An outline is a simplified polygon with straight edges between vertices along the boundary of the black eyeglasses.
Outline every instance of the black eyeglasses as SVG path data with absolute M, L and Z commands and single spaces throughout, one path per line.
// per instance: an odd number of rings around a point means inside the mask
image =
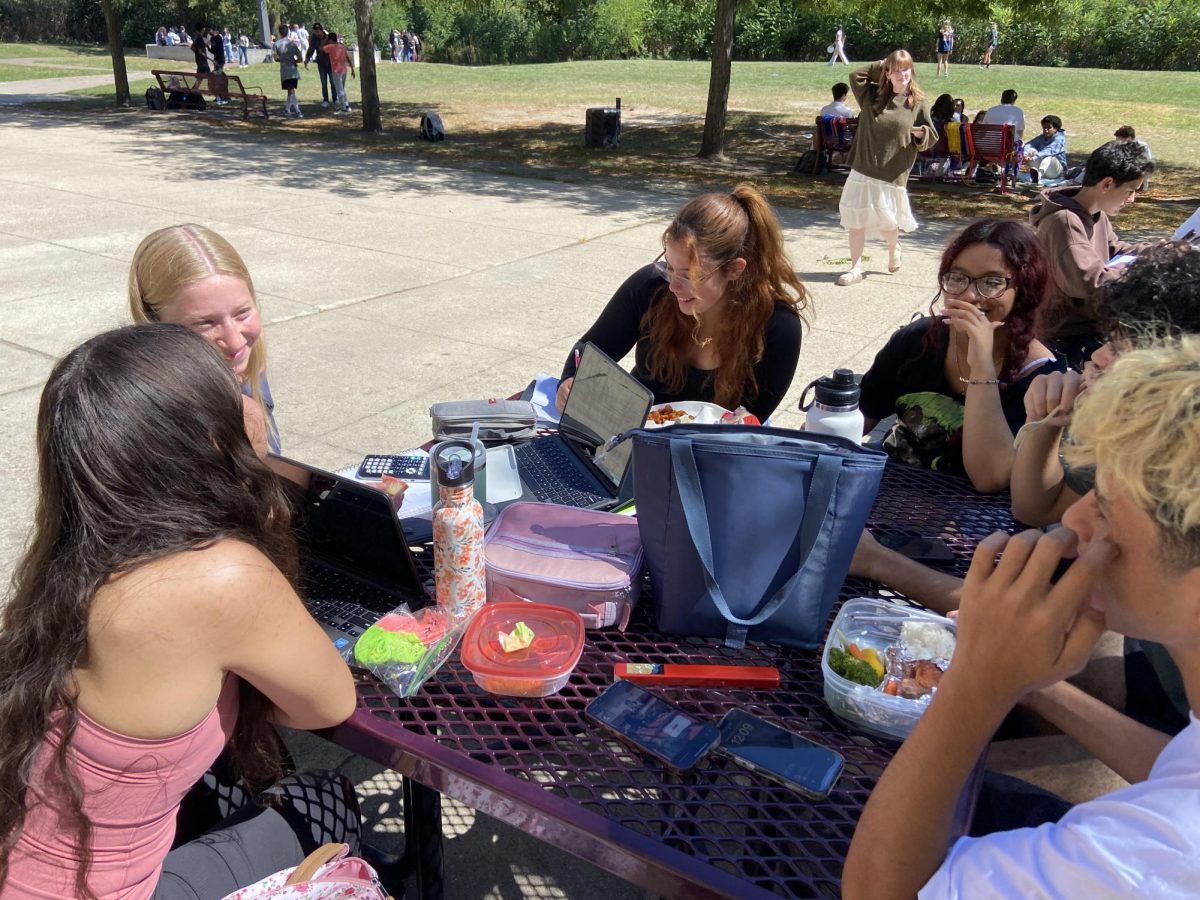
M 955 296 L 963 294 L 969 287 L 973 287 L 977 296 L 986 299 L 995 299 L 1005 292 L 1012 283 L 1014 279 L 1010 276 L 997 275 L 993 274 L 972 278 L 959 271 L 952 270 L 943 274 L 939 279 L 942 290 L 949 295 Z

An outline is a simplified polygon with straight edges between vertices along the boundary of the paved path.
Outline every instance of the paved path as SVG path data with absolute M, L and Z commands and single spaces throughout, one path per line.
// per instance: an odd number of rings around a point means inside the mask
M 112 73 L 99 75 L 76 76 L 0 82 L 0 106 L 21 106 L 29 103 L 54 102 L 68 102 L 80 99 L 65 92 L 114 84 Z M 4 59 L 5 64 L 12 61 Z
M 432 401 L 508 395 L 539 371 L 557 372 L 566 352 L 626 276 L 659 253 L 661 231 L 688 195 L 619 189 L 606 182 L 562 183 L 431 166 L 394 155 L 203 127 L 191 117 L 150 116 L 142 109 L 75 117 L 69 109 L 45 111 L 0 107 L 0 269 L 0 470 L 7 476 L 0 497 L 0 581 L 6 583 L 30 524 L 35 490 L 34 425 L 39 392 L 56 358 L 95 332 L 128 321 L 125 282 L 131 253 L 148 231 L 194 220 L 218 229 L 241 251 L 252 273 L 267 323 L 271 376 L 285 452 L 318 465 L 342 466 L 369 452 L 398 451 L 429 438 L 428 408 Z M 906 244 L 903 272 L 881 275 L 887 251 L 872 245 L 867 282 L 848 289 L 832 285 L 846 243 L 832 212 L 780 209 L 789 253 L 816 298 L 813 323 L 805 337 L 799 373 L 775 420 L 785 427 L 802 423 L 795 403 L 805 383 L 841 364 L 863 371 L 888 334 L 928 303 L 945 230 L 929 227 Z M 458 898 L 639 898 L 642 892 L 454 803 L 446 803 L 448 896 Z M 365 808 L 377 841 L 399 830 L 395 777 L 308 737 L 301 757 L 350 770 L 367 796 Z

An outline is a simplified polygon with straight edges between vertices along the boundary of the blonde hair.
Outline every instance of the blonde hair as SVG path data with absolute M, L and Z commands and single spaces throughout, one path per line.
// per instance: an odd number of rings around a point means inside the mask
M 145 237 L 134 253 L 129 273 L 128 288 L 130 310 L 133 320 L 138 323 L 162 322 L 164 312 L 187 287 L 214 275 L 230 276 L 243 281 L 256 307 L 258 303 L 250 273 L 241 257 L 227 240 L 207 227 L 196 224 L 184 224 L 160 229 Z M 244 377 L 252 397 L 262 408 L 267 422 L 271 422 L 262 394 L 262 380 L 266 370 L 267 352 L 265 335 L 260 335 L 251 350 Z
M 908 68 L 912 73 L 912 78 L 909 83 L 905 107 L 911 110 L 924 100 L 924 94 L 918 86 L 913 58 L 906 50 L 896 49 L 882 61 L 881 74 L 876 86 L 876 99 L 874 107 L 876 114 L 881 113 L 896 94 L 888 76 L 891 71 L 902 68 Z
M 1175 572 L 1200 566 L 1200 420 L 1200 336 L 1187 336 L 1127 352 L 1082 396 L 1073 418 L 1066 453 L 1069 464 L 1097 466 L 1102 489 L 1122 492 L 1153 518 L 1161 534 L 1162 562 Z
M 713 384 L 715 402 L 732 410 L 760 392 L 753 369 L 765 352 L 764 330 L 779 300 L 788 306 L 806 325 L 812 298 L 787 257 L 780 225 L 763 194 L 751 184 L 738 184 L 731 193 L 705 193 L 686 204 L 663 233 L 663 243 L 679 241 L 689 252 L 688 274 L 693 283 L 699 282 L 701 256 L 711 260 L 721 269 L 740 257 L 746 261 L 746 268 L 727 286 L 725 296 L 731 310 L 715 336 L 715 348 L 720 362 Z M 655 302 L 641 321 L 649 336 L 648 372 L 673 392 L 683 389 L 696 320 L 682 313 L 674 302 Z M 656 298 L 664 295 L 670 286 L 664 284 Z

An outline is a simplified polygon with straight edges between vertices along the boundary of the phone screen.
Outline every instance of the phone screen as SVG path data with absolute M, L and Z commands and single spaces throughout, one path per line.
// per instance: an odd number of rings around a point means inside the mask
M 885 531 L 872 534 L 882 546 L 915 561 L 928 562 L 953 562 L 955 557 L 948 545 L 940 538 Z
M 585 714 L 614 734 L 673 769 L 681 771 L 692 768 L 719 740 L 718 729 L 689 715 L 670 703 L 633 683 L 621 680 L 614 683 L 586 707 Z
M 816 799 L 825 798 L 841 773 L 844 761 L 841 755 L 808 739 L 739 710 L 731 710 L 722 720 L 720 726 L 721 752 L 733 758 L 747 768 L 761 773 Z

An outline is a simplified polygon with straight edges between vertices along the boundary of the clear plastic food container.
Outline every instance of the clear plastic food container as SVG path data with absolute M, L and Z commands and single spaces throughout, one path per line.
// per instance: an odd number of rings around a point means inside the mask
M 583 651 L 585 636 L 583 618 L 573 610 L 532 602 L 487 603 L 473 618 L 462 641 L 460 658 L 479 686 L 490 693 L 522 697 L 543 697 L 555 693 L 566 684 Z M 507 653 L 501 646 L 500 633 L 510 634 L 521 622 L 533 632 L 532 643 L 526 648 Z
M 829 663 L 830 649 L 841 646 L 842 637 L 862 648 L 874 648 L 883 658 L 888 647 L 899 644 L 902 625 L 908 621 L 926 621 L 939 625 L 956 635 L 955 622 L 932 612 L 873 598 L 856 598 L 846 602 L 839 611 L 828 636 L 822 657 L 825 700 L 837 716 L 856 728 L 872 735 L 897 740 L 905 739 L 927 707 L 932 694 L 913 700 L 885 693 L 882 686 L 874 688 L 852 682 L 833 671 Z

